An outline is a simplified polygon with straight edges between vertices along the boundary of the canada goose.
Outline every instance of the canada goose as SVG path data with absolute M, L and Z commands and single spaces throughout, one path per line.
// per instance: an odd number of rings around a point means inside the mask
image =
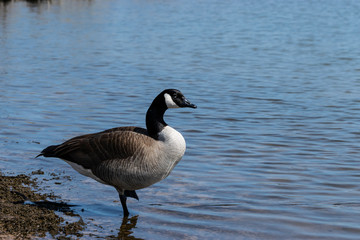
M 181 108 L 185 107 L 196 108 L 196 105 L 189 102 L 179 90 L 173 89 L 166 89 L 155 98 L 149 108 L 146 115 L 146 129 L 138 127 L 121 127 L 109 129 L 101 132 L 79 136 L 66 141 L 59 145 L 53 145 L 46 148 L 37 156 L 52 157 L 56 157 L 62 159 L 81 174 L 92 178 L 101 183 L 114 186 L 118 192 L 125 216 L 129 215 L 126 203 L 127 196 L 139 200 L 135 190 L 142 189 L 162 180 L 168 176 L 175 166 L 181 159 L 185 152 L 186 144 L 182 135 L 177 131 L 166 124 L 163 118 L 165 111 L 169 108 Z

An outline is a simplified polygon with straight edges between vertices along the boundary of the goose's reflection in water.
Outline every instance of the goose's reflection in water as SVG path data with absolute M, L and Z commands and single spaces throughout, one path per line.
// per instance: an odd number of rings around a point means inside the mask
M 142 240 L 142 238 L 138 238 L 134 236 L 132 236 L 133 233 L 132 228 L 133 230 L 136 226 L 138 218 L 138 215 L 130 217 L 125 217 L 124 216 L 120 227 L 117 236 L 114 235 L 107 237 L 112 239 L 131 240 Z

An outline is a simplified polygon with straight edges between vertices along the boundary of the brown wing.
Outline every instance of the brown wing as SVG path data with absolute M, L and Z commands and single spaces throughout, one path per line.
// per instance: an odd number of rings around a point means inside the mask
M 70 161 L 81 165 L 85 168 L 90 169 L 95 167 L 104 161 L 115 159 L 127 159 L 146 146 L 151 145 L 154 140 L 147 135 L 147 131 L 145 129 L 134 127 L 123 127 L 121 128 L 113 128 L 102 132 L 75 137 L 57 146 L 51 146 L 43 150 L 42 154 L 46 157 L 56 157 Z

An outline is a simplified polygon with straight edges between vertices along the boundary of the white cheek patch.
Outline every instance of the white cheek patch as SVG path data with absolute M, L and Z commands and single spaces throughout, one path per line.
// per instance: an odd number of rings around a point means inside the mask
M 168 108 L 179 108 L 179 107 L 173 100 L 171 96 L 167 93 L 164 94 L 165 102 Z

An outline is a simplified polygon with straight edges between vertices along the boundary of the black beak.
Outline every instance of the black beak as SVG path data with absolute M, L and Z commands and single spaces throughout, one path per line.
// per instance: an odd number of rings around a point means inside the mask
M 184 97 L 183 103 L 181 107 L 185 107 L 196 108 L 198 107 L 194 104 L 193 104 L 185 98 Z

